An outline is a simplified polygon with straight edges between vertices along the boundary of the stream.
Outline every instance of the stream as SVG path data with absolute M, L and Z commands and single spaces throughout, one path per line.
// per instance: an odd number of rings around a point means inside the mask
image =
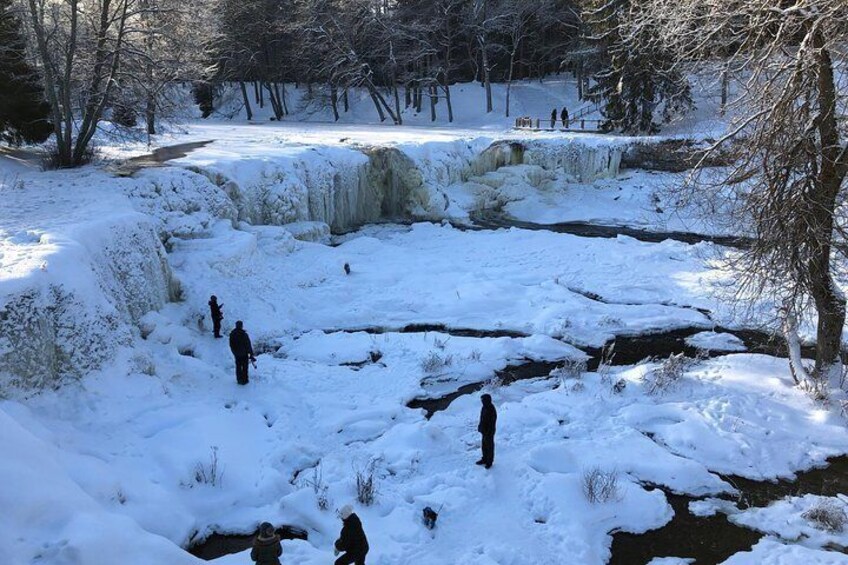
M 190 142 L 169 146 L 157 148 L 150 153 L 130 158 L 120 164 L 114 169 L 114 173 L 118 176 L 131 176 L 140 170 L 146 168 L 161 166 L 171 160 L 185 157 L 190 153 L 207 145 L 213 142 L 211 139 L 206 141 Z
M 623 235 L 645 242 L 657 243 L 667 240 L 673 240 L 691 244 L 707 242 L 729 247 L 744 248 L 750 245 L 749 238 L 734 236 L 698 234 L 689 232 L 671 231 L 663 232 L 639 229 L 621 225 L 601 225 L 592 223 L 577 221 L 548 224 L 539 224 L 515 219 L 501 213 L 490 211 L 479 211 L 471 214 L 471 219 L 475 227 L 486 229 L 516 228 L 534 231 L 547 231 L 584 237 L 601 238 L 613 238 Z
M 750 550 L 765 534 L 733 523 L 721 512 L 705 517 L 695 516 L 689 512 L 689 503 L 700 498 L 674 493 L 663 487 L 652 485 L 648 489 L 657 488 L 663 491 L 674 512 L 674 518 L 663 527 L 640 534 L 614 532 L 609 565 L 639 565 L 647 563 L 658 557 L 673 557 L 693 559 L 696 564 L 713 564 L 720 563 L 736 553 Z M 829 459 L 826 466 L 797 473 L 795 480 L 759 481 L 733 476 L 720 476 L 739 490 L 738 498 L 732 495 L 723 495 L 718 498 L 734 500 L 740 510 L 752 507 L 764 507 L 787 496 L 801 496 L 808 494 L 827 496 L 848 492 L 848 455 Z
M 736 553 L 750 550 L 765 534 L 730 522 L 725 514 L 718 512 L 712 516 L 700 517 L 689 513 L 689 503 L 700 498 L 674 492 L 661 485 L 646 485 L 647 490 L 661 489 L 674 511 L 674 518 L 663 527 L 640 534 L 612 532 L 610 565 L 642 565 L 657 557 L 677 557 L 693 559 L 695 564 L 716 564 Z M 723 495 L 722 498 L 734 501 L 740 509 L 766 506 L 787 496 L 815 494 L 828 496 L 848 492 L 848 455 L 830 459 L 827 466 L 798 473 L 795 480 L 759 481 L 736 476 L 720 476 L 739 491 L 738 495 Z M 680 353 L 713 357 L 727 354 L 723 352 L 703 352 L 685 343 L 685 339 L 705 329 L 698 327 L 687 327 L 646 335 L 620 336 L 606 344 L 615 343 L 615 355 L 611 365 L 630 365 L 651 357 L 661 358 Z M 193 555 L 207 560 L 242 551 L 251 547 L 253 535 L 215 533 L 189 549 Z M 518 332 L 477 330 L 464 328 L 452 328 L 435 324 L 413 324 L 398 329 L 372 328 L 333 331 L 363 331 L 371 333 L 400 332 L 404 333 L 436 331 L 452 335 L 479 337 L 524 337 Z M 496 373 L 504 385 L 527 379 L 548 378 L 552 370 L 562 365 L 562 361 L 529 361 L 505 367 Z M 722 328 L 715 330 L 733 334 L 744 342 L 749 351 L 785 357 L 783 342 L 766 332 L 755 330 L 730 330 Z M 465 384 L 451 393 L 435 398 L 415 398 L 406 405 L 413 409 L 424 409 L 428 419 L 439 411 L 447 409 L 455 399 L 482 390 L 486 382 Z M 282 539 L 306 539 L 307 532 L 294 526 L 283 526 L 280 530 Z M 602 348 L 583 349 L 589 356 L 587 370 L 596 370 L 601 360 Z M 803 353 L 809 355 L 813 352 L 808 346 Z
M 749 551 L 765 534 L 733 523 L 721 512 L 705 517 L 695 516 L 689 512 L 689 503 L 699 498 L 673 492 L 661 485 L 645 485 L 649 490 L 658 489 L 663 491 L 674 512 L 674 518 L 663 527 L 640 534 L 613 532 L 610 565 L 643 565 L 658 557 L 677 557 L 693 559 L 696 564 L 717 564 L 738 552 Z M 798 473 L 795 480 L 759 481 L 736 476 L 720 476 L 740 492 L 722 497 L 735 501 L 738 508 L 762 507 L 788 496 L 811 494 L 831 496 L 848 491 L 848 455 L 828 460 L 827 466 Z M 605 347 L 615 343 L 613 365 L 631 365 L 650 357 L 661 358 L 680 353 L 690 356 L 715 357 L 727 354 L 719 351 L 702 351 L 687 344 L 684 339 L 704 330 L 700 328 L 689 327 L 648 335 L 621 336 L 609 341 Z M 730 333 L 743 341 L 748 351 L 782 357 L 786 357 L 785 344 L 774 336 L 758 330 L 732 330 L 717 327 L 716 331 Z M 497 375 L 505 386 L 522 379 L 549 378 L 550 372 L 563 363 L 541 361 L 530 361 L 502 369 Z M 463 385 L 455 391 L 437 398 L 415 398 L 406 405 L 411 409 L 425 409 L 425 417 L 430 418 L 437 412 L 446 409 L 459 397 L 480 391 L 487 383 L 480 382 Z M 584 349 L 589 356 L 587 370 L 596 370 L 600 363 L 603 348 Z M 802 353 L 807 357 L 814 355 L 813 347 L 806 346 Z
M 645 485 L 645 489 L 661 489 L 675 512 L 672 520 L 663 527 L 640 534 L 612 532 L 610 565 L 642 565 L 658 557 L 677 557 L 690 559 L 697 564 L 716 564 L 739 552 L 750 550 L 765 534 L 733 523 L 721 512 L 703 518 L 689 513 L 689 503 L 699 498 L 673 492 L 662 485 Z M 743 342 L 747 352 L 786 358 L 786 345 L 780 337 L 758 329 L 731 329 L 720 327 L 689 326 L 650 334 L 618 335 L 600 347 L 579 347 L 587 356 L 587 371 L 596 371 L 603 359 L 604 350 L 614 344 L 614 357 L 605 361 L 614 366 L 632 365 L 649 358 L 664 358 L 681 353 L 689 357 L 715 357 L 728 354 L 724 351 L 705 351 L 688 344 L 686 339 L 700 332 L 711 331 L 731 334 Z M 724 480 L 736 487 L 738 495 L 723 495 L 735 502 L 740 509 L 765 506 L 786 496 L 810 494 L 829 495 L 848 492 L 848 455 L 828 460 L 827 466 L 798 473 L 794 480 L 760 481 L 733 476 L 721 476 Z M 603 226 L 579 222 L 545 225 L 519 221 L 497 213 L 479 213 L 472 216 L 473 225 L 456 225 L 457 229 L 480 230 L 516 227 L 521 229 L 550 231 L 586 237 L 612 238 L 623 235 L 647 242 L 661 242 L 669 239 L 692 244 L 707 242 L 730 247 L 745 247 L 750 243 L 745 237 L 715 236 L 683 232 L 656 232 L 621 226 Z M 399 328 L 377 327 L 334 329 L 325 332 L 408 333 L 439 332 L 454 336 L 484 338 L 521 338 L 529 335 L 518 331 L 457 328 L 428 323 L 407 325 Z M 207 560 L 250 548 L 252 535 L 229 535 L 217 533 L 190 548 L 192 554 Z M 496 372 L 496 376 L 504 386 L 525 379 L 547 379 L 553 370 L 563 365 L 564 361 L 544 361 L 522 360 Z M 447 408 L 458 398 L 479 392 L 489 381 L 479 381 L 462 385 L 450 393 L 437 397 L 419 397 L 407 402 L 407 408 L 424 410 L 426 419 Z M 814 356 L 814 346 L 803 346 L 802 355 L 807 358 Z M 294 527 L 288 527 L 304 535 L 284 537 L 305 539 L 306 532 Z M 588 295 L 590 299 L 603 301 L 603 297 Z
M 601 347 L 577 347 L 588 355 L 587 370 L 595 371 L 601 363 L 604 350 L 613 346 L 614 356 L 609 364 L 613 366 L 633 365 L 649 358 L 663 358 L 682 353 L 688 357 L 715 357 L 728 354 L 723 351 L 699 349 L 687 343 L 686 339 L 708 329 L 691 326 L 651 334 L 623 335 L 612 338 Z M 775 336 L 761 330 L 749 329 L 732 329 L 717 327 L 713 331 L 730 334 L 740 339 L 747 349 L 746 353 L 758 353 L 778 357 L 787 357 L 784 341 Z M 562 361 L 541 361 L 525 360 L 496 372 L 497 376 L 503 384 L 510 384 L 519 380 L 542 378 L 547 378 L 552 370 L 563 365 Z M 439 397 L 418 397 L 407 403 L 407 407 L 414 409 L 424 409 L 426 418 L 431 418 L 434 413 L 448 408 L 453 401 L 462 396 L 475 393 L 487 385 L 487 380 L 465 384 L 454 391 Z M 437 325 L 410 325 L 400 329 L 368 328 L 341 331 L 361 331 L 369 333 L 384 333 L 391 330 L 406 334 L 415 331 L 436 331 L 450 335 L 468 337 L 526 337 L 526 335 L 515 332 L 458 329 Z M 812 346 L 803 346 L 802 353 L 803 357 L 812 358 L 815 350 Z

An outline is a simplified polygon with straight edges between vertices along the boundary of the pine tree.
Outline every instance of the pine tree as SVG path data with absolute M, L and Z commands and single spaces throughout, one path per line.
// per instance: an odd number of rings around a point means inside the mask
M 605 121 L 601 126 L 607 130 L 617 130 L 627 133 L 656 133 L 662 123 L 667 123 L 675 116 L 693 109 L 689 81 L 674 66 L 675 60 L 669 51 L 639 38 L 653 35 L 657 31 L 642 19 L 639 25 L 634 24 L 636 7 L 628 0 L 604 1 L 603 6 L 589 12 L 586 19 L 590 33 L 589 42 L 594 45 L 600 58 L 599 68 L 593 76 L 594 84 L 587 94 L 590 100 L 601 105 Z
M 44 93 L 38 76 L 26 61 L 26 47 L 21 31 L 21 22 L 12 12 L 12 0 L 0 0 L 0 86 L 0 140 L 14 144 L 43 142 L 51 134 L 52 128 L 48 120 L 49 107 L 44 98 Z

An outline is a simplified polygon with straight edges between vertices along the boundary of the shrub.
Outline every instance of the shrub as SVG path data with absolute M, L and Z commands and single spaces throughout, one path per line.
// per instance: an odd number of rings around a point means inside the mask
M 210 459 L 208 463 L 200 462 L 197 463 L 194 470 L 194 483 L 199 484 L 206 484 L 214 487 L 222 485 L 223 474 L 223 470 L 219 463 L 217 446 L 210 447 Z M 183 486 L 190 488 L 194 486 L 193 484 L 183 484 Z
M 580 379 L 587 369 L 587 362 L 582 359 L 573 359 L 569 358 L 564 361 L 562 365 L 554 369 L 550 374 L 551 376 L 562 380 L 569 379 Z
M 434 374 L 453 364 L 453 355 L 442 355 L 436 351 L 432 351 L 420 361 L 420 365 L 425 374 Z
M 56 170 L 66 167 L 60 156 L 57 146 L 54 144 L 47 147 L 43 157 L 41 165 L 43 170 Z M 79 166 L 88 164 L 98 158 L 98 152 L 93 143 L 89 143 L 83 152 L 80 161 L 75 165 Z
M 601 348 L 599 364 L 596 372 L 599 374 L 601 382 L 605 384 L 610 384 L 611 379 L 610 374 L 613 361 L 615 357 L 615 343 L 614 341 Z
M 328 486 L 323 479 L 323 471 L 320 460 L 319 462 L 313 469 L 312 480 L 303 480 L 303 484 L 311 488 L 316 496 L 316 500 L 319 510 L 327 510 L 330 506 L 330 502 L 328 494 Z
M 364 468 L 355 469 L 355 474 L 357 497 L 357 501 L 365 506 L 370 506 L 376 500 L 377 492 L 377 478 L 375 474 L 377 461 L 372 459 Z
M 686 357 L 683 352 L 678 354 L 671 354 L 667 359 L 663 360 L 658 367 L 650 371 L 645 375 L 644 380 L 648 387 L 649 394 L 661 394 L 673 388 L 682 378 L 686 371 L 695 361 Z
M 825 499 L 820 501 L 814 506 L 803 513 L 802 517 L 810 522 L 815 528 L 832 533 L 839 533 L 843 531 L 848 523 L 848 516 L 845 511 L 844 505 L 838 501 L 831 499 Z
M 605 471 L 598 467 L 594 467 L 584 471 L 582 478 L 582 487 L 584 495 L 589 502 L 593 504 L 602 503 L 620 499 L 621 489 L 618 481 L 619 475 L 616 470 Z

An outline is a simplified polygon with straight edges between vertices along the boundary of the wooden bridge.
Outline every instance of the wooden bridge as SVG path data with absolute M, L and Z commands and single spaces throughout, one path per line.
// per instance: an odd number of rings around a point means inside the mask
M 596 114 L 599 110 L 599 105 L 591 104 L 581 108 L 564 120 L 561 119 L 558 111 L 555 117 L 532 117 L 528 116 L 515 118 L 515 129 L 526 129 L 538 131 L 602 132 L 602 125 L 605 120 L 587 118 L 588 115 Z

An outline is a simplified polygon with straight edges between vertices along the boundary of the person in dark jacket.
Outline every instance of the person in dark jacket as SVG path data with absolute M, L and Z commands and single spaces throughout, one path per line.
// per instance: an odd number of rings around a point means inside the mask
M 210 313 L 213 324 L 214 338 L 221 338 L 220 332 L 221 330 L 221 322 L 223 318 L 222 308 L 223 304 L 218 304 L 216 295 L 212 295 L 208 303 L 210 309 Z
M 353 512 L 353 508 L 349 505 L 345 505 L 339 512 L 343 525 L 339 539 L 335 541 L 335 555 L 343 554 L 335 560 L 335 565 L 365 565 L 365 559 L 369 549 L 369 545 L 360 520 L 358 516 Z
M 276 533 L 272 524 L 265 522 L 260 525 L 259 532 L 254 541 L 250 557 L 257 565 L 281 565 L 280 557 L 283 551 L 279 536 Z
M 494 458 L 494 439 L 496 428 L 497 412 L 492 402 L 492 398 L 488 393 L 481 396 L 482 407 L 478 427 L 478 431 L 482 436 L 481 446 L 482 448 L 482 458 L 475 463 L 478 465 L 484 465 L 486 469 L 491 468 Z
M 248 384 L 248 364 L 255 359 L 250 339 L 247 333 L 243 328 L 243 321 L 237 321 L 235 325 L 235 329 L 231 332 L 229 337 L 230 347 L 235 359 L 236 371 L 236 376 L 238 384 L 243 385 Z
M 557 111 L 555 107 L 552 111 L 550 123 L 551 129 L 554 129 L 556 125 L 557 117 Z
M 561 119 L 563 127 L 566 128 L 568 127 L 569 115 L 568 111 L 566 107 L 563 107 L 562 110 L 561 115 Z

